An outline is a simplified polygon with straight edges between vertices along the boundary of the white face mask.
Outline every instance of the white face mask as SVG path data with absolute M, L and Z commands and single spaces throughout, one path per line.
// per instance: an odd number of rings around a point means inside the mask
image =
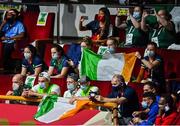
M 59 58 L 58 53 L 54 53 L 52 57 L 54 59 L 58 59 Z
M 31 53 L 24 53 L 25 60 L 26 58 L 27 60 L 30 59 L 31 55 Z
M 17 83 L 13 83 L 12 87 L 13 91 L 16 90 L 20 89 L 19 88 L 19 84 Z
M 164 109 L 166 113 L 167 112 L 170 110 L 170 109 L 168 105 L 165 105 Z
M 42 83 L 38 83 L 40 84 L 40 88 L 43 89 L 47 88 L 46 87 L 46 83 L 44 82 L 40 82 Z
M 147 50 L 147 56 L 150 57 L 154 57 L 155 53 L 156 52 L 152 51 Z
M 70 82 L 67 86 L 67 89 L 71 91 L 74 91 L 76 87 L 75 88 L 75 84 L 71 83 Z

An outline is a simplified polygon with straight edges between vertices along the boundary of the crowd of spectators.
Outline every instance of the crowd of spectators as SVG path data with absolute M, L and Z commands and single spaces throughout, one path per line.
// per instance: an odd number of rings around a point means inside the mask
M 132 9 L 129 9 L 128 15 L 126 21 L 121 21 L 118 14 L 116 17 L 115 27 L 126 30 L 126 40 L 121 46 L 129 48 L 132 47 L 146 47 L 144 55 L 141 55 L 138 51 L 134 54 L 141 62 L 141 69 L 145 72 L 140 72 L 135 82 L 144 83 L 142 103 L 138 97 L 136 91 L 131 87 L 127 85 L 123 76 L 119 74 L 114 74 L 111 80 L 112 88 L 111 92 L 107 97 L 101 96 L 101 91 L 97 86 L 92 86 L 90 78 L 85 75 L 80 77 L 79 70 L 79 65 L 81 61 L 81 55 L 84 48 L 86 48 L 93 51 L 93 45 L 99 46 L 98 55 L 104 55 L 109 52 L 112 55 L 117 52 L 116 50 L 119 46 L 117 39 L 110 34 L 110 11 L 105 7 L 99 9 L 99 13 L 96 19 L 85 25 L 83 23 L 86 17 L 81 17 L 79 24 L 80 31 L 90 30 L 92 33 L 92 37 L 84 37 L 79 44 L 73 44 L 71 45 L 68 53 L 66 54 L 61 46 L 54 43 L 50 51 L 51 57 L 50 65 L 47 68 L 45 63 L 38 54 L 36 47 L 29 45 L 24 48 L 21 73 L 13 76 L 12 83 L 12 90 L 8 91 L 6 95 L 12 95 L 26 97 L 28 98 L 35 97 L 41 98 L 46 95 L 55 95 L 62 96 L 69 99 L 69 103 L 73 104 L 77 100 L 85 100 L 89 99 L 95 102 L 110 102 L 119 104 L 117 117 L 119 120 L 119 124 L 124 125 L 167 125 L 172 124 L 177 114 L 176 107 L 179 97 L 177 91 L 173 94 L 168 94 L 165 89 L 165 84 L 163 58 L 156 53 L 157 48 L 166 48 L 177 41 L 176 34 L 173 22 L 171 20 L 171 15 L 165 10 L 163 8 L 151 15 L 140 6 L 136 6 Z M 9 68 L 9 63 L 12 62 L 10 57 L 17 39 L 23 39 L 25 31 L 23 24 L 19 21 L 15 20 L 18 14 L 15 10 L 9 10 L 6 15 L 4 20 L 1 25 L 0 30 L 5 33 L 1 35 L 1 39 L 4 45 L 4 68 Z M 64 94 L 61 94 L 61 87 L 55 84 L 51 83 L 51 78 L 66 78 L 67 84 L 67 89 Z M 24 83 L 25 83 L 23 78 L 29 76 L 29 75 L 38 77 L 38 84 L 32 87 L 26 87 Z M 156 18 L 156 22 L 152 25 L 147 23 L 147 16 L 153 16 Z M 163 2 L 159 0 L 155 2 Z M 166 96 L 161 94 L 166 93 Z M 151 1 L 144 1 L 150 3 Z

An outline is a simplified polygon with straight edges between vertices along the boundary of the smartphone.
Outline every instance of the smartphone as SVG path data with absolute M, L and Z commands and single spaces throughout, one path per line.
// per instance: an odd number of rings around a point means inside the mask
M 83 20 L 88 20 L 88 16 L 83 16 L 81 17 L 85 19 Z
M 154 9 L 149 9 L 147 10 L 146 10 L 148 14 L 155 14 Z

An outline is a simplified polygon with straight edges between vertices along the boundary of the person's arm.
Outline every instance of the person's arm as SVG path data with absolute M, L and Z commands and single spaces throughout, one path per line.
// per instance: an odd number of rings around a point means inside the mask
M 161 63 L 157 60 L 156 60 L 152 62 L 146 61 L 148 60 L 143 59 L 139 52 L 136 52 L 135 56 L 139 59 L 140 59 L 143 64 L 149 69 L 152 69 L 156 66 L 160 64 Z
M 170 31 L 173 31 L 173 26 L 172 22 L 168 20 L 164 17 L 159 17 L 161 16 L 156 15 L 158 20 L 159 20 L 160 24 Z
M 37 76 L 38 76 L 42 69 L 42 66 L 38 66 L 40 67 L 36 67 L 35 70 L 34 75 Z
M 67 60 L 68 65 L 72 67 L 75 73 L 77 73 L 79 76 L 79 73 L 78 66 L 75 66 L 75 63 L 70 59 L 71 60 Z
M 148 16 L 147 12 L 143 12 L 142 16 L 141 25 L 141 30 L 143 30 L 145 32 L 149 31 L 148 30 L 148 29 L 147 25 L 145 21 L 147 16 Z
M 27 70 L 27 68 L 23 67 L 22 67 L 21 71 L 21 75 L 26 76 Z
M 19 34 L 8 39 L 13 40 L 22 40 L 24 38 L 25 34 L 25 32 L 23 32 Z
M 111 102 L 119 104 L 121 104 L 128 101 L 127 100 L 125 97 L 115 98 L 108 98 L 98 95 L 94 98 L 98 101 L 101 102 Z
M 79 22 L 79 30 L 82 31 L 86 31 L 87 29 L 87 27 L 85 26 L 83 26 L 84 19 L 85 18 L 81 16 L 81 18 Z
M 5 25 L 7 21 L 5 20 L 3 20 L 0 26 L 0 31 L 2 31 L 4 26 Z
M 29 90 L 28 93 L 28 97 L 35 96 L 39 97 L 37 98 L 42 98 L 44 96 L 48 94 L 42 94 L 32 91 L 34 90 Z
M 53 75 L 54 66 L 49 66 L 48 73 L 50 76 Z
M 70 98 L 69 103 L 72 104 L 77 100 L 89 100 L 89 98 L 87 97 L 80 97 L 72 96 L 74 97 Z
M 116 16 L 115 21 L 115 25 L 117 28 L 124 29 L 128 26 L 127 25 L 125 21 L 123 22 L 122 23 L 119 16 Z
M 132 115 L 135 117 L 140 116 L 142 114 L 146 114 L 151 110 L 148 109 L 144 109 L 146 110 L 138 111 L 134 111 Z
M 52 78 L 63 78 L 67 75 L 69 67 L 63 67 L 60 74 L 53 76 L 50 77 Z

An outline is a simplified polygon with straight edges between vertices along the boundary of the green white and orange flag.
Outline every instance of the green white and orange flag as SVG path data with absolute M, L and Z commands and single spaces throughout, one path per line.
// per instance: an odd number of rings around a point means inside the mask
M 116 74 L 122 74 L 124 77 L 126 82 L 129 82 L 134 66 L 134 65 L 136 61 L 135 52 L 126 54 L 127 53 L 117 53 L 113 54 L 107 53 L 103 55 L 99 55 L 90 50 L 86 49 L 83 49 L 82 58 L 81 56 L 80 74 L 82 75 L 86 75 L 92 80 L 96 80 L 107 81 L 111 80 L 113 75 Z
M 75 104 L 71 104 L 69 103 L 69 99 L 61 97 L 59 97 L 56 95 L 48 95 L 50 96 L 45 96 L 39 105 L 38 108 L 37 112 L 34 117 L 35 117 L 35 119 L 41 122 L 45 123 L 49 123 L 62 119 L 73 116 L 81 110 L 84 106 L 85 105 L 89 103 L 89 101 L 77 101 Z

